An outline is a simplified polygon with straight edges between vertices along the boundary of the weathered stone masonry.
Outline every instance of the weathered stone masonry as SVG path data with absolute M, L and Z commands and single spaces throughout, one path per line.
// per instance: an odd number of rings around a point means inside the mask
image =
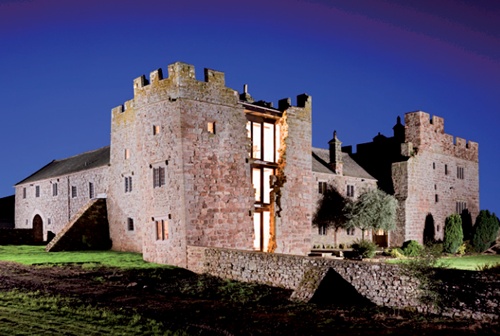
M 265 165 L 269 162 L 250 158 L 251 144 L 246 128 L 248 115 L 276 120 L 281 126 L 282 157 L 288 161 L 281 167 L 288 180 L 280 187 L 282 212 L 277 217 L 273 237 L 277 252 L 305 254 L 310 250 L 311 184 L 311 98 L 306 95 L 299 96 L 297 106 L 281 103 L 279 110 L 241 101 L 237 92 L 225 86 L 224 73 L 206 69 L 204 81 L 196 80 L 194 66 L 183 63 L 175 63 L 168 66 L 168 77 L 164 79 L 161 69 L 152 72 L 148 81 L 144 75 L 134 80 L 134 98 L 112 110 L 110 187 L 108 197 L 108 212 L 113 249 L 143 252 L 145 260 L 182 266 L 187 265 L 186 254 L 187 245 L 214 246 L 250 250 L 254 248 L 254 232 L 255 192 L 251 172 L 254 164 Z M 135 225 L 132 231 L 128 224 L 131 219 Z
M 380 263 L 358 262 L 300 256 L 231 250 L 225 249 L 188 246 L 188 268 L 198 273 L 204 273 L 228 279 L 271 285 L 295 290 L 292 298 L 303 301 L 309 301 L 328 270 L 334 271 L 355 288 L 358 293 L 376 305 L 398 308 L 409 308 L 424 312 L 436 312 L 446 315 L 498 319 L 500 303 L 500 279 L 494 274 L 453 270 L 442 270 L 438 275 L 444 282 L 442 290 L 438 293 L 445 299 L 443 311 L 436 311 L 434 307 L 423 304 L 419 301 L 419 282 L 402 274 L 398 266 Z

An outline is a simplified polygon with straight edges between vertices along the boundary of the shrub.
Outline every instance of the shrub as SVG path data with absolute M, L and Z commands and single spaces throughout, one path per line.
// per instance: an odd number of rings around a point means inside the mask
M 406 257 L 402 250 L 399 248 L 394 248 L 389 251 L 391 257 L 399 259 L 406 259 Z
M 467 248 L 465 243 L 464 243 L 458 248 L 456 253 L 460 256 L 463 256 L 466 252 L 466 248 Z
M 375 254 L 375 253 L 377 246 L 376 244 L 370 241 L 366 240 L 356 240 L 352 245 L 352 247 L 353 251 L 364 258 L 372 258 Z
M 418 242 L 414 240 L 409 240 L 411 241 L 406 241 L 403 245 L 402 250 L 403 254 L 408 257 L 419 257 L 423 250 L 423 246 L 421 246 Z
M 456 214 L 452 214 L 446 218 L 444 232 L 444 237 L 443 244 L 444 252 L 449 253 L 455 254 L 460 246 L 462 245 L 463 241 L 463 236 L 462 223 L 460 215 Z
M 489 210 L 481 210 L 479 214 L 476 219 L 476 223 L 474 227 L 474 231 L 472 240 L 472 244 L 476 252 L 483 252 L 489 248 L 496 240 L 499 228 L 499 224 L 498 219 L 495 214 L 490 214 Z

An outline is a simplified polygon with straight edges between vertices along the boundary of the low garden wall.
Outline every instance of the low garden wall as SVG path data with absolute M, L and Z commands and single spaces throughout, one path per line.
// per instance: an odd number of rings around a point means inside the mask
M 352 261 L 312 257 L 263 253 L 259 252 L 188 246 L 188 268 L 197 273 L 205 273 L 228 279 L 265 284 L 278 287 L 293 289 L 292 299 L 306 301 L 328 296 L 332 299 L 342 297 L 344 303 L 349 300 L 358 301 L 362 298 L 368 303 L 395 308 L 408 308 L 423 312 L 438 312 L 433 305 L 422 304 L 420 298 L 419 280 L 403 275 L 399 266 L 365 261 Z M 441 282 L 438 292 L 445 308 L 438 311 L 446 315 L 495 319 L 499 317 L 500 303 L 500 278 L 493 274 L 452 270 L 443 270 L 437 273 Z
M 2 228 L 0 231 L 0 245 L 27 245 L 34 244 L 34 234 L 33 229 L 20 229 Z

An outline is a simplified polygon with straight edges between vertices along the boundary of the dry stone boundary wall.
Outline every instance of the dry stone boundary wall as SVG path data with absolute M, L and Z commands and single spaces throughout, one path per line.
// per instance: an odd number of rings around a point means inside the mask
M 423 312 L 438 312 L 433 306 L 427 306 L 419 301 L 420 290 L 418 280 L 402 274 L 399 266 L 365 261 L 352 261 L 291 255 L 273 254 L 225 249 L 188 246 L 188 269 L 198 273 L 205 273 L 223 278 L 247 282 L 252 282 L 296 290 L 291 298 L 295 300 L 306 301 L 310 300 L 328 271 L 332 270 L 345 280 L 362 296 L 376 305 L 397 308 L 408 308 Z M 445 308 L 438 313 L 445 315 L 495 319 L 499 318 L 498 307 L 500 307 L 500 279 L 493 274 L 489 275 L 477 272 L 455 271 L 444 271 L 439 274 L 444 283 L 442 295 L 445 300 Z

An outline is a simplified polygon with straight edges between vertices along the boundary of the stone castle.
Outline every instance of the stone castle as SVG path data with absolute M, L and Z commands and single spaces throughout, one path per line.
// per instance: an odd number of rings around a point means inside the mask
M 112 110 L 110 146 L 62 160 L 53 161 L 16 185 L 15 204 L 15 228 L 33 228 L 41 241 L 55 235 L 56 242 L 74 225 L 88 225 L 77 219 L 99 199 L 105 199 L 105 208 L 112 248 L 116 250 L 142 252 L 145 260 L 187 267 L 190 247 L 213 247 L 301 255 L 309 253 L 313 245 L 348 243 L 360 236 L 360 232 L 345 229 L 334 236 L 329 230 L 312 227 L 311 222 L 318 202 L 327 185 L 333 185 L 343 194 L 354 199 L 364 191 L 378 186 L 397 197 L 400 204 L 397 231 L 389 233 L 373 233 L 374 239 L 394 246 L 412 238 L 422 242 L 425 223 L 432 217 L 437 238 L 441 238 L 446 215 L 466 209 L 474 216 L 479 211 L 478 144 L 444 134 L 444 120 L 420 111 L 405 114 L 405 127 L 398 118 L 393 137 L 376 136 L 371 143 L 358 145 L 355 154 L 350 147 L 343 147 L 335 132 L 328 149 L 312 148 L 312 98 L 306 94 L 298 95 L 294 105 L 289 98 L 280 100 L 276 108 L 272 103 L 253 100 L 246 87 L 241 94 L 225 86 L 224 73 L 205 68 L 204 81 L 196 80 L 194 66 L 178 62 L 168 66 L 168 75 L 164 77 L 161 69 L 133 80 L 134 98 Z

